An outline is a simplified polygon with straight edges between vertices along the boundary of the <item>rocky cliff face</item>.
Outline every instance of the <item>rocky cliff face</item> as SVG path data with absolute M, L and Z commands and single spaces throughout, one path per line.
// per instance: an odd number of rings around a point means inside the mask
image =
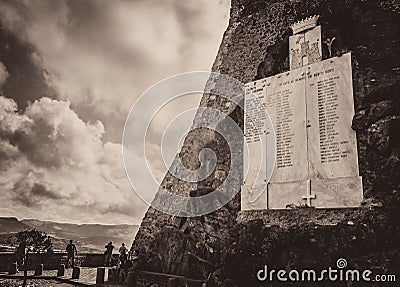
M 349 266 L 370 269 L 377 273 L 396 273 L 400 268 L 398 243 L 400 239 L 400 65 L 400 2 L 395 0 L 232 0 L 230 20 L 212 70 L 237 78 L 244 83 L 289 70 L 288 49 L 288 38 L 291 34 L 290 24 L 313 14 L 319 14 L 323 33 L 323 40 L 335 38 L 332 47 L 332 56 L 338 56 L 345 52 L 352 52 L 353 82 L 356 114 L 353 121 L 353 127 L 357 132 L 360 174 L 363 178 L 365 200 L 361 208 L 341 210 L 324 210 L 302 209 L 283 211 L 240 212 L 240 197 L 238 196 L 224 207 L 214 213 L 196 218 L 174 218 L 150 208 L 143 221 L 132 248 L 140 250 L 144 269 L 182 274 L 194 277 L 204 277 L 212 270 L 214 280 L 218 286 L 258 286 L 256 271 L 266 264 L 287 269 L 335 266 L 337 259 L 342 257 L 348 260 Z M 227 145 L 210 130 L 197 130 L 189 134 L 180 155 L 187 167 L 193 169 L 199 167 L 198 154 L 203 148 L 211 147 L 218 153 L 217 172 L 199 184 L 185 183 L 167 174 L 163 184 L 169 191 L 188 196 L 201 190 L 212 189 L 219 185 L 229 171 L 229 157 L 223 156 Z M 243 126 L 243 113 L 234 105 L 214 96 L 204 95 L 200 105 L 217 108 L 230 115 L 239 125 Z M 228 188 L 239 189 L 241 180 L 240 171 L 232 171 L 237 173 L 237 181 Z M 323 46 L 323 58 L 329 57 L 328 48 Z M 199 120 L 206 115 L 198 114 L 195 120 Z

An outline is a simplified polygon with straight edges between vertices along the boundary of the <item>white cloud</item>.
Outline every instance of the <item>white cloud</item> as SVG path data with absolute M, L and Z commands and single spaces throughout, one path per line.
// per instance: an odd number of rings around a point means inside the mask
M 228 21 L 229 0 L 193 0 L 189 1 L 139 0 L 135 1 L 83 0 L 22 0 L 0 2 L 0 22 L 4 28 L 32 46 L 36 52 L 31 55 L 37 66 L 46 71 L 46 79 L 56 92 L 54 99 L 43 98 L 31 104 L 21 115 L 14 101 L 0 98 L 0 180 L 6 200 L 0 203 L 0 211 L 8 214 L 17 212 L 18 217 L 33 217 L 65 221 L 94 222 L 130 222 L 140 220 L 145 210 L 144 204 L 134 193 L 129 185 L 122 166 L 121 149 L 120 141 L 124 122 L 130 107 L 147 88 L 165 77 L 192 70 L 209 70 L 216 55 L 223 33 Z M 165 172 L 165 167 L 160 158 L 159 140 L 162 133 L 165 119 L 172 119 L 183 106 L 196 107 L 201 96 L 197 95 L 185 100 L 173 102 L 154 121 L 154 125 L 150 127 L 149 146 L 150 163 L 159 181 Z M 182 126 L 173 128 L 175 132 L 186 128 L 191 124 L 187 120 Z M 11 200 L 21 209 L 8 208 Z M 173 152 L 177 147 L 166 147 Z M 138 166 L 137 173 L 142 172 Z
M 140 94 L 153 84 L 166 77 L 179 73 L 194 70 L 209 70 L 216 54 L 228 17 L 227 13 L 229 3 L 215 0 L 168 1 L 158 0 L 123 1 L 42 1 L 32 0 L 0 5 L 0 16 L 5 27 L 18 35 L 37 49 L 38 53 L 34 55 L 36 62 L 49 71 L 49 81 L 59 92 L 58 98 L 69 100 L 77 113 L 86 119 L 96 119 L 101 118 L 110 134 L 118 130 L 113 139 L 119 141 L 123 122 L 131 106 Z
M 135 195 L 126 178 L 122 164 L 122 145 L 108 142 L 104 144 L 101 139 L 104 129 L 101 122 L 92 123 L 84 122 L 71 110 L 68 102 L 49 99 L 44 97 L 28 106 L 24 114 L 18 114 L 15 101 L 0 96 L 0 150 L 1 162 L 0 185 L 4 187 L 2 192 L 5 197 L 0 203 L 0 208 L 6 209 L 11 203 L 15 205 L 14 210 L 19 216 L 30 217 L 38 213 L 46 214 L 46 219 L 59 220 L 113 223 L 118 215 L 118 222 L 138 222 L 146 208 L 145 204 Z

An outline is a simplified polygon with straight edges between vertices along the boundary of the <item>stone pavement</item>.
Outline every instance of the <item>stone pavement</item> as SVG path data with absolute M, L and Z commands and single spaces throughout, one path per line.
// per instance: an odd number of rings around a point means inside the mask
M 39 276 L 34 276 L 34 271 L 28 271 L 28 278 L 41 279 L 52 279 L 56 280 L 60 282 L 67 283 L 76 286 L 96 286 L 96 281 L 97 268 L 93 268 L 81 267 L 80 270 L 80 275 L 79 279 L 71 279 L 72 275 L 72 268 L 65 269 L 65 275 L 57 278 L 57 270 L 44 270 L 43 275 Z M 9 275 L 6 273 L 0 273 L 0 278 L 15 279 L 19 279 L 23 277 L 23 272 L 20 272 L 14 275 Z M 105 277 L 105 285 L 97 285 L 98 286 L 104 286 L 121 287 L 126 285 L 107 282 L 108 276 L 108 268 L 106 268 Z
M 75 286 L 77 285 L 72 285 L 69 283 L 64 283 L 51 279 L 29 279 L 27 282 L 27 287 L 70 287 Z M 22 285 L 23 279 L 4 279 L 0 278 L 0 287 L 21 287 Z

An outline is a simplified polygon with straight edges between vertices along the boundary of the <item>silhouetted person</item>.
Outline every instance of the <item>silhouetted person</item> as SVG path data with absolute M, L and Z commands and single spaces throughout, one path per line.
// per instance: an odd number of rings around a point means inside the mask
M 125 248 L 125 243 L 122 243 L 122 245 L 119 249 L 119 261 L 117 265 L 118 267 L 118 278 L 119 278 L 121 283 L 124 283 L 126 279 L 126 276 L 125 267 L 128 257 L 127 251 L 128 251 L 126 247 Z M 122 277 L 121 274 L 121 270 L 122 272 Z
M 74 256 L 77 255 L 77 250 L 75 245 L 74 245 L 72 240 L 70 240 L 70 241 L 66 248 L 67 254 L 66 268 L 68 268 L 70 260 L 71 262 L 71 266 L 73 269 L 74 265 Z
M 105 245 L 106 250 L 104 254 L 105 254 L 105 266 L 110 266 L 112 254 L 114 247 L 112 244 L 111 240 L 106 246 Z
M 119 249 L 119 261 L 120 259 L 121 263 L 124 263 L 127 259 L 127 248 L 125 247 L 125 243 L 122 243 L 122 245 Z

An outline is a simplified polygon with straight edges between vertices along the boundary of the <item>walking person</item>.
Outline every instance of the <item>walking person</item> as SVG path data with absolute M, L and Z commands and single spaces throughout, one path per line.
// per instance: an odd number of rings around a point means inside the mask
M 75 244 L 73 244 L 73 240 L 70 240 L 69 244 L 66 247 L 67 255 L 66 268 L 70 267 L 69 266 L 70 261 L 71 263 L 71 267 L 74 268 L 75 261 L 74 258 L 76 254 L 77 256 L 77 250 Z
M 105 255 L 105 263 L 104 263 L 106 267 L 109 267 L 111 264 L 111 260 L 112 254 L 114 247 L 112 244 L 111 240 L 105 247 L 105 249 L 106 249 L 104 253 Z

